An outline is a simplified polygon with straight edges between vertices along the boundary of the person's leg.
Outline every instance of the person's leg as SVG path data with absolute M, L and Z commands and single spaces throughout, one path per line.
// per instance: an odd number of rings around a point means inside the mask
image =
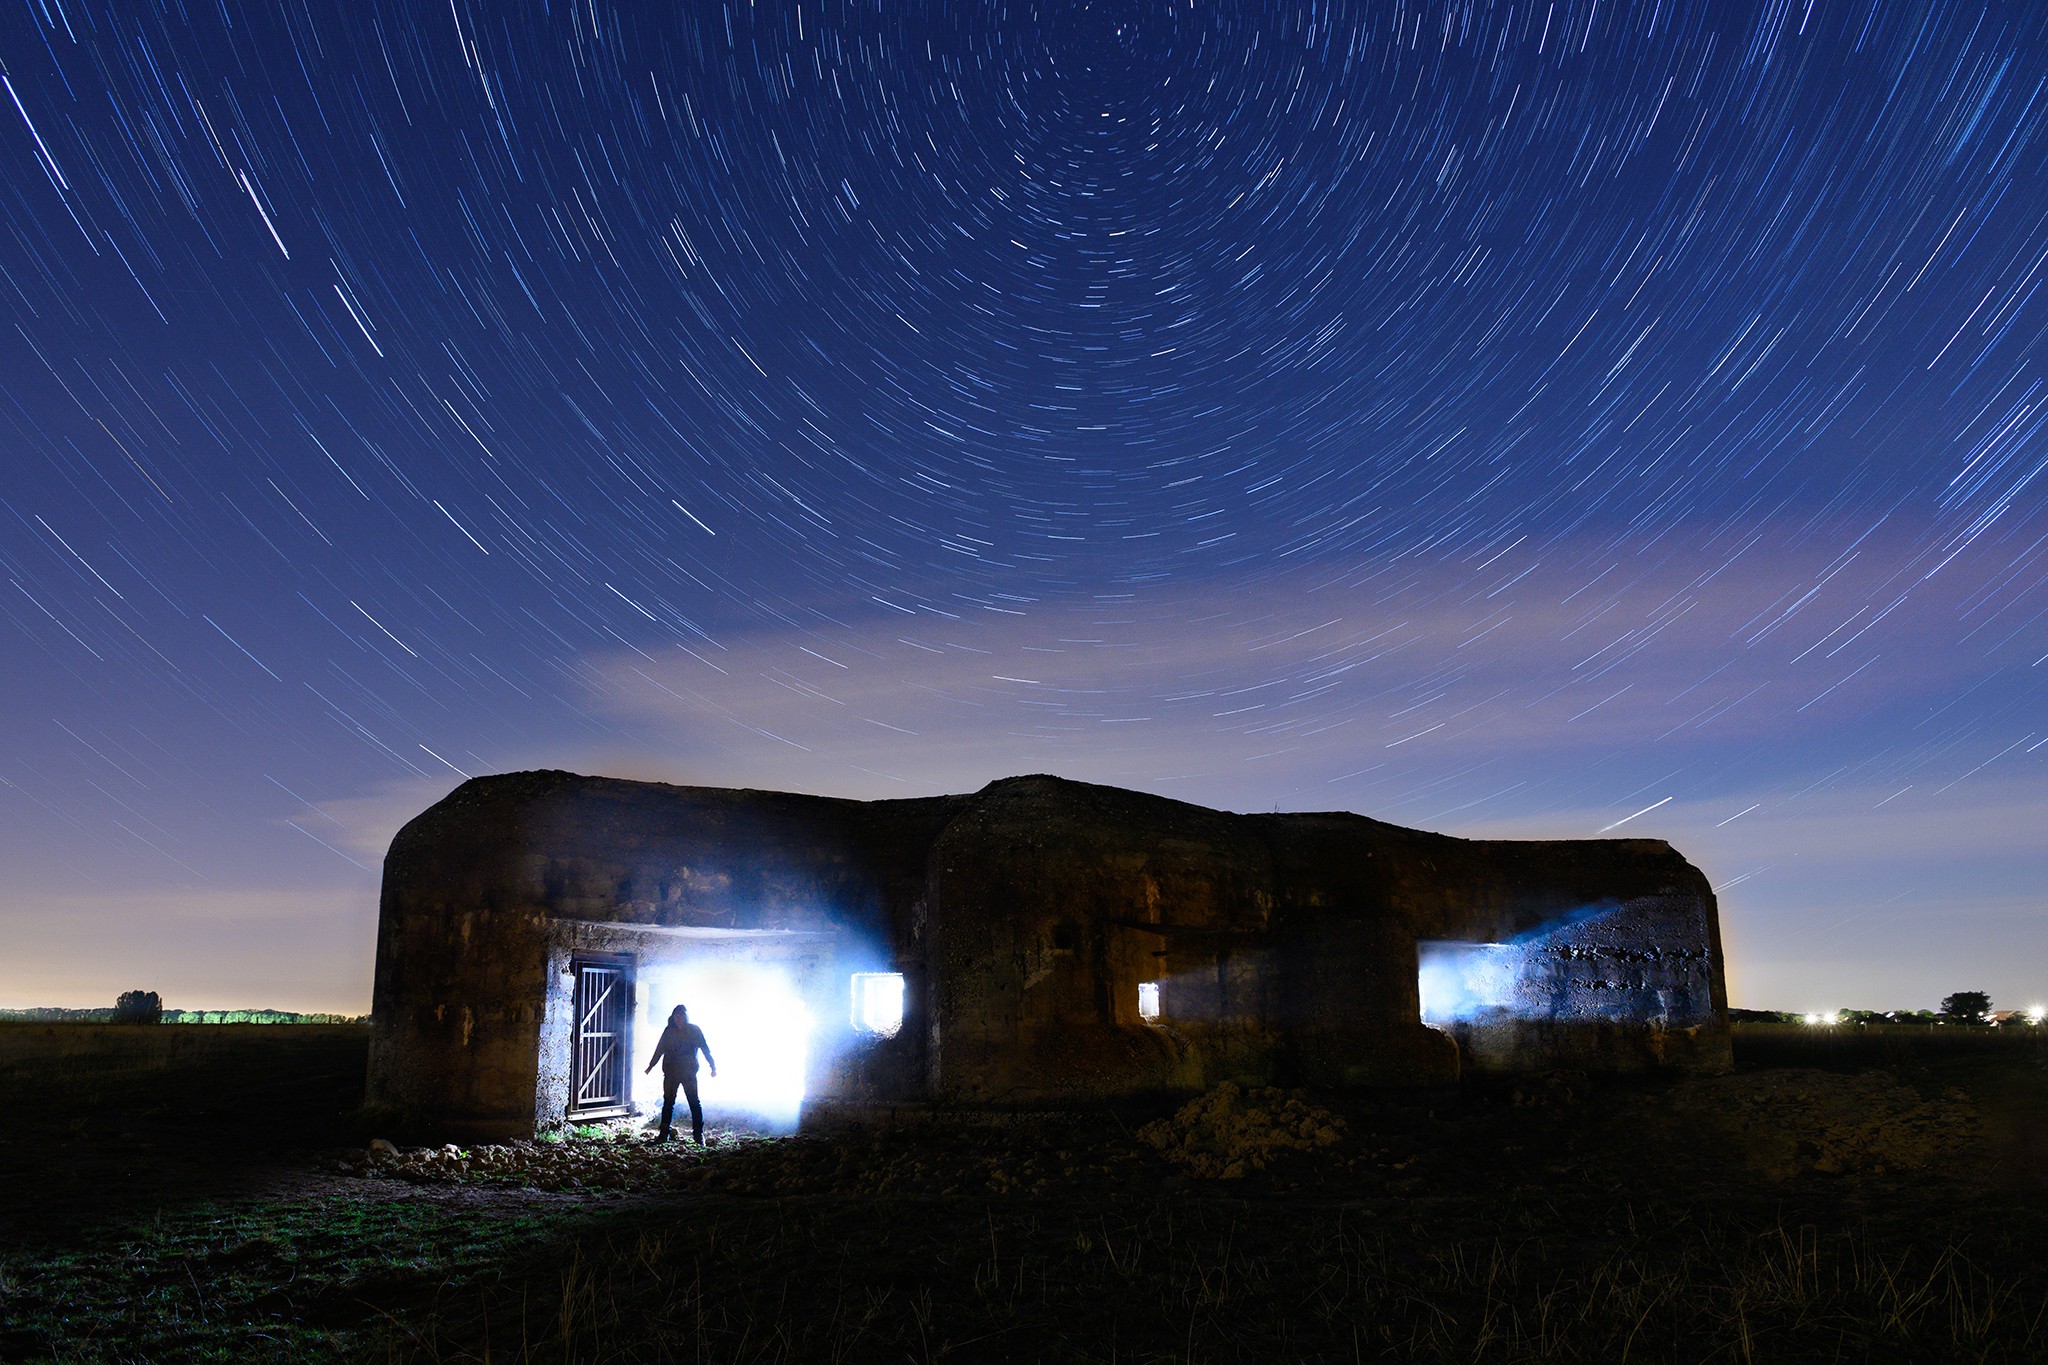
M 664 1095 L 660 1115 L 659 1130 L 656 1141 L 667 1141 L 671 1134 L 671 1117 L 676 1096 L 678 1082 L 675 1077 L 665 1075 L 663 1086 Z
M 681 1081 L 691 1116 L 694 1141 L 701 1146 L 703 1139 L 703 1117 L 698 1091 L 697 1076 L 695 1072 L 685 1073 Z

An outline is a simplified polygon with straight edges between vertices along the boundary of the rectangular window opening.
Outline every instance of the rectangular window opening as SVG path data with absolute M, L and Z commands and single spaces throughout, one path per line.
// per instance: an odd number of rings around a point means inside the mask
M 1138 983 L 1138 1015 L 1143 1020 L 1157 1020 L 1161 1015 L 1160 997 L 1160 983 L 1156 981 Z
M 1419 941 L 1418 946 L 1418 989 L 1423 1023 L 1437 1026 L 1475 1022 L 1488 1016 L 1512 1012 L 1517 1004 L 1526 950 L 1514 944 L 1458 941 Z
M 894 1036 L 901 1028 L 904 1015 L 905 982 L 902 973 L 884 972 L 852 974 L 852 1026 L 856 1031 L 883 1037 Z

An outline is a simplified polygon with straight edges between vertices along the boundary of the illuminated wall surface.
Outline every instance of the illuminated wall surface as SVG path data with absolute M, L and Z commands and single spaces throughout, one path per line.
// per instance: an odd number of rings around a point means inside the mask
M 1464 1065 L 1495 1071 L 1519 1071 L 1601 1055 L 1607 1036 L 1639 1031 L 1653 1055 L 1666 1040 L 1701 1031 L 1717 1022 L 1713 982 L 1700 961 L 1684 953 L 1661 951 L 1624 906 L 1584 907 L 1553 923 L 1502 942 L 1421 941 L 1416 945 L 1420 1018 L 1457 1042 Z
M 660 1100 L 660 1075 L 642 1073 L 671 1008 L 685 1004 L 718 1061 L 699 1075 L 707 1118 L 784 1129 L 823 1104 L 1039 1104 L 1200 1089 L 1222 1080 L 1315 1085 L 1443 1085 L 1465 1068 L 1634 1070 L 1726 1064 L 1725 993 L 1713 896 L 1699 872 L 1661 841 L 1464 841 L 1347 815 L 1236 815 L 1112 788 L 1041 777 L 1006 779 L 970 795 L 873 802 L 618 781 L 547 771 L 473 780 L 406 826 L 386 859 L 373 1022 L 371 1099 L 493 1133 L 650 1113 Z M 632 1004 L 625 1018 L 594 1015 L 581 1003 L 606 972 Z M 629 1073 L 615 1076 L 590 1062 L 625 1050 Z
M 1418 987 L 1423 1021 L 1435 1025 L 1476 1022 L 1491 1018 L 1543 1021 L 1653 1021 L 1680 1026 L 1697 1023 L 1711 1015 L 1711 1005 L 1705 982 L 1676 973 L 1650 954 L 1617 946 L 1612 940 L 1628 914 L 1619 907 L 1586 907 L 1542 928 L 1501 943 L 1426 941 L 1417 943 Z
M 1422 1019 L 1430 1024 L 1447 1024 L 1476 1017 L 1486 1010 L 1514 1010 L 1517 1006 L 1527 954 L 1525 948 L 1511 944 L 1482 944 L 1437 941 L 1418 944 L 1418 981 Z

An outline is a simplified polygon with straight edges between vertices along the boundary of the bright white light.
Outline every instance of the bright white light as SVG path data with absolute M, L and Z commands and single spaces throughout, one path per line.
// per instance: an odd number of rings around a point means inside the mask
M 1141 1019 L 1157 1019 L 1160 1015 L 1160 988 L 1158 982 L 1143 982 L 1138 984 L 1138 1013 Z
M 1810 1026 L 1835 1026 L 1839 1021 L 1836 1012 L 1820 1012 L 1818 1013 L 1809 1013 L 1804 1016 L 1804 1022 Z
M 2029 1019 L 2032 1023 L 2038 1025 L 2048 1020 L 2048 1005 L 2037 1004 L 2030 1007 L 2026 1012 Z
M 793 982 L 782 968 L 759 962 L 708 960 L 648 968 L 640 985 L 643 1014 L 636 1045 L 634 1097 L 645 1112 L 654 1113 L 661 1101 L 660 1067 L 650 1075 L 641 1073 L 675 1004 L 688 1007 L 690 1022 L 702 1029 L 719 1071 L 714 1078 L 706 1066 L 699 1074 L 699 1092 L 706 1109 L 781 1125 L 795 1123 L 803 1102 L 812 1020 Z M 679 1123 L 688 1124 L 687 1110 L 678 1095 Z
M 857 1030 L 886 1037 L 895 1035 L 901 1027 L 904 1013 L 904 977 L 899 973 L 857 973 L 852 976 L 852 1025 Z
M 1441 1024 L 1470 1019 L 1485 1009 L 1511 1006 L 1519 979 L 1525 951 L 1513 945 L 1439 941 L 1418 942 L 1418 982 L 1422 1017 L 1425 1023 Z

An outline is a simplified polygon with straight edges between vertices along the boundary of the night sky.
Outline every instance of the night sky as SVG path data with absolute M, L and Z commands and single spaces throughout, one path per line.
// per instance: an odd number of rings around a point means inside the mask
M 2048 18 L 2039 4 L 1648 0 L 1439 4 L 293 3 L 6 1 L 0 52 L 0 1005 L 106 1005 L 121 988 L 159 989 L 170 1006 L 367 1009 L 380 857 L 393 831 L 467 775 L 535 767 L 867 797 L 931 794 L 1040 770 L 1241 810 L 1337 810 L 1465 836 L 1670 838 L 1719 890 L 1737 1005 L 1921 1009 L 1965 988 L 2017 1007 L 2048 994 Z

